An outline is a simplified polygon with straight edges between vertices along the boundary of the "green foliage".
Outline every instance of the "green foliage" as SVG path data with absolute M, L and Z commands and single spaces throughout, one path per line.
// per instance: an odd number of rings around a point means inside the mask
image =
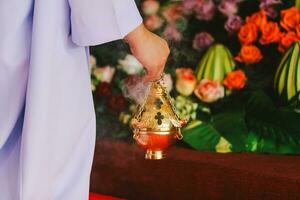
M 219 141 L 221 136 L 219 132 L 210 124 L 205 122 L 203 123 L 199 122 L 193 122 L 196 124 L 190 124 L 188 127 L 183 130 L 184 138 L 183 136 L 183 141 L 190 145 L 192 147 L 198 150 L 207 151 L 214 151 L 216 146 Z
M 247 124 L 252 133 L 256 135 L 257 145 L 256 152 L 281 153 L 291 153 L 300 152 L 300 115 L 292 110 L 284 108 L 279 108 L 275 106 L 270 97 L 266 95 L 263 91 L 258 91 L 253 93 L 248 102 L 246 110 L 247 114 L 246 118 Z
M 300 64 L 299 59 L 300 47 L 300 43 L 296 42 L 289 48 L 283 56 L 276 73 L 274 83 L 277 94 L 281 97 L 286 101 L 289 101 L 294 97 L 300 92 Z
M 232 112 L 227 112 L 219 114 L 213 116 L 210 121 L 196 124 L 192 124 L 183 130 L 184 137 L 184 141 L 193 147 L 199 150 L 208 150 L 212 151 L 216 149 L 215 148 L 221 137 L 223 137 L 232 144 L 234 151 L 244 151 L 247 138 L 247 133 L 248 133 L 245 121 L 244 120 L 244 112 L 240 111 L 230 111 Z
M 299 10 L 300 8 L 300 0 L 295 0 L 295 5 Z
M 251 96 L 248 102 L 245 103 L 245 108 L 240 107 L 238 110 L 235 106 L 231 107 L 227 105 L 227 111 L 216 114 L 207 122 L 197 123 L 191 125 L 184 129 L 184 141 L 194 148 L 201 150 L 205 150 L 214 151 L 216 145 L 221 137 L 223 137 L 232 144 L 232 150 L 237 152 L 244 151 L 248 152 L 271 153 L 279 153 L 283 154 L 300 153 L 300 115 L 292 109 L 288 108 L 278 108 L 269 97 L 262 91 L 256 91 Z

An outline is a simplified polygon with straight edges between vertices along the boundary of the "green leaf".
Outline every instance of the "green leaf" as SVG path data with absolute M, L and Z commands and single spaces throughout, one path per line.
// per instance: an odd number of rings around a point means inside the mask
M 193 124 L 184 129 L 183 130 L 183 136 L 184 134 L 183 141 L 185 142 L 195 149 L 205 151 L 215 151 L 215 147 L 218 143 L 220 139 L 221 136 L 219 132 L 210 124 L 209 123 L 193 122 Z
M 248 135 L 246 145 L 246 152 L 253 152 L 257 151 L 259 140 L 258 136 L 256 136 L 258 135 L 250 131 L 250 133 Z
M 295 5 L 300 11 L 300 0 L 295 0 Z
M 297 144 L 292 140 L 285 144 L 281 144 L 277 143 L 271 138 L 263 137 L 259 134 L 258 134 L 251 131 L 250 132 L 247 139 L 246 150 L 248 152 L 266 153 L 279 154 L 277 153 L 284 154 L 292 154 L 299 153 L 299 148 L 297 148 Z
M 299 110 L 300 108 L 300 91 L 288 102 L 289 104 L 286 108 L 290 110 Z
M 188 24 L 187 20 L 184 18 L 179 18 L 176 22 L 176 28 L 179 32 L 183 32 L 187 28 Z
M 214 128 L 227 140 L 231 143 L 233 147 L 233 151 L 244 151 L 245 149 L 245 145 L 247 140 L 247 136 L 248 132 L 245 120 L 245 114 L 243 110 L 236 110 L 238 111 L 234 111 L 222 113 L 214 116 L 212 119 L 211 123 Z
M 262 91 L 258 91 L 253 93 L 248 102 L 247 107 L 247 115 L 246 113 L 247 124 L 250 130 L 251 131 L 256 134 L 257 145 L 256 152 L 279 153 L 293 153 L 300 152 L 300 114 L 285 108 L 280 108 L 276 107 L 270 98 Z
M 211 121 L 197 124 L 194 123 L 183 130 L 184 136 L 183 140 L 191 146 L 199 150 L 207 150 L 214 151 L 216 146 L 222 136 L 232 145 L 232 150 L 240 152 L 241 151 L 245 151 L 245 146 L 247 139 L 247 133 L 248 133 L 245 121 L 245 113 L 241 110 L 239 111 L 230 111 L 220 114 L 218 114 L 212 117 Z

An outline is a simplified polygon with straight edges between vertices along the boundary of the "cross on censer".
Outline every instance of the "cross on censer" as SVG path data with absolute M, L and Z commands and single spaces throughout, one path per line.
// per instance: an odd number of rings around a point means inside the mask
M 161 107 L 163 103 L 158 97 L 155 101 L 156 108 L 161 109 Z
M 159 111 L 155 117 L 156 121 L 157 120 L 158 125 L 161 125 L 162 123 L 162 119 L 164 119 L 164 117 Z

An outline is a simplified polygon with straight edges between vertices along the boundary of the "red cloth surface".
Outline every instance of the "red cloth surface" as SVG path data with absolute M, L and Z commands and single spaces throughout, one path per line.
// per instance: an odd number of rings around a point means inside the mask
M 89 198 L 89 200 L 123 200 L 121 199 L 109 196 L 97 194 L 93 193 L 90 193 Z
M 248 154 L 244 153 L 238 154 L 220 154 L 194 151 L 194 150 L 178 147 L 172 147 L 167 153 L 167 159 L 159 161 L 150 161 L 144 159 L 144 151 L 138 148 L 135 144 L 109 139 L 100 139 L 97 143 L 91 179 L 91 190 L 98 193 L 110 195 L 132 200 L 136 199 L 139 200 L 177 200 L 188 200 L 192 199 L 199 200 L 264 200 L 300 200 L 300 156 L 281 156 Z

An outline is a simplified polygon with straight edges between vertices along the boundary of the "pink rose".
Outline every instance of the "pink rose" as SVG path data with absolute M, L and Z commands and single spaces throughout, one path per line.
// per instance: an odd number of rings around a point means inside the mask
M 154 0 L 147 0 L 145 1 L 144 1 L 142 6 L 142 10 L 145 15 L 149 15 L 156 14 L 158 12 L 159 8 L 159 6 L 160 6 L 158 1 Z
M 232 34 L 238 31 L 240 28 L 243 22 L 242 18 L 239 16 L 232 15 L 231 17 L 230 15 L 224 25 L 225 29 L 226 30 L 231 34 Z
M 183 13 L 184 12 L 186 14 L 191 14 L 194 10 L 199 2 L 196 1 L 198 0 L 182 0 Z
M 165 74 L 163 77 L 162 84 L 167 90 L 169 92 L 172 90 L 173 86 L 173 82 L 172 78 L 170 74 Z
M 194 94 L 202 101 L 207 103 L 211 103 L 216 101 L 219 99 L 224 97 L 224 88 L 221 84 L 220 82 L 207 79 L 202 79 L 199 84 L 194 91 Z
M 162 18 L 161 18 L 157 15 L 155 14 L 153 14 L 148 16 L 144 19 L 144 23 L 147 28 L 152 31 L 153 31 L 160 28 L 163 24 L 163 22 L 164 22 Z
M 214 39 L 209 33 L 205 32 L 199 32 L 201 33 L 197 33 L 194 38 L 193 43 L 193 47 L 194 49 L 202 51 L 209 47 L 214 41 Z
M 182 35 L 176 28 L 176 27 L 170 25 L 166 27 L 163 33 L 164 38 L 168 40 L 173 40 L 177 42 L 181 41 L 182 37 Z
M 234 15 L 238 12 L 238 8 L 237 1 L 233 0 L 222 0 L 219 5 L 218 8 L 220 12 L 224 15 L 230 17 L 228 16 L 232 16 Z
M 198 0 L 198 1 L 197 5 L 195 9 L 196 17 L 197 18 L 200 20 L 203 20 L 208 21 L 212 20 L 215 14 L 216 7 L 213 0 Z
M 106 66 L 104 67 L 100 67 L 95 69 L 93 72 L 94 75 L 97 79 L 98 80 L 102 82 L 105 82 L 110 83 L 112 80 L 113 76 L 115 72 L 115 68 L 114 68 L 110 66 Z
M 188 96 L 192 94 L 195 88 L 197 82 L 196 78 L 193 73 L 192 69 L 188 68 L 180 68 L 176 69 L 176 78 L 177 76 L 176 84 L 176 88 L 179 93 L 184 96 Z

